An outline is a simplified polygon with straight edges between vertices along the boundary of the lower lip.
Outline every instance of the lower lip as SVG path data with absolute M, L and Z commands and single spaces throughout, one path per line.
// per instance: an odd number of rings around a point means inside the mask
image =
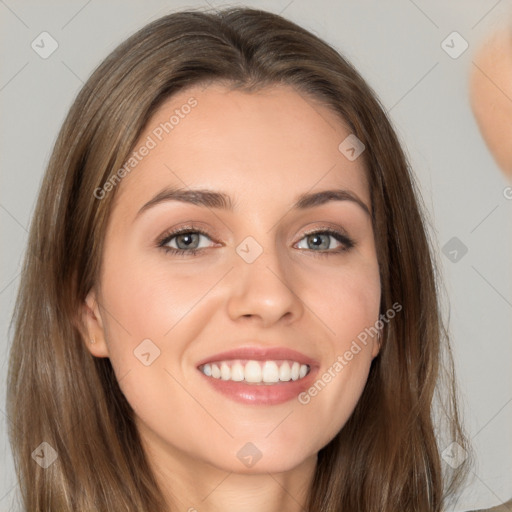
M 240 382 L 218 379 L 206 376 L 204 373 L 198 370 L 201 374 L 214 389 L 234 401 L 239 403 L 257 405 L 276 405 L 284 403 L 294 399 L 301 393 L 307 390 L 311 385 L 317 372 L 316 369 L 311 368 L 309 373 L 304 377 L 295 381 L 282 382 L 270 384 L 249 384 L 244 382 Z

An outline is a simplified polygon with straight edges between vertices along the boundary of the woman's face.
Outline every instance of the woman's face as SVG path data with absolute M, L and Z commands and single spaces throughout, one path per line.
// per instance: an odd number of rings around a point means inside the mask
M 358 336 L 378 320 L 381 289 L 370 214 L 371 204 L 362 158 L 356 158 L 358 147 L 350 151 L 350 132 L 330 110 L 282 85 L 253 93 L 235 92 L 218 84 L 204 88 L 194 87 L 175 95 L 160 108 L 135 146 L 137 154 L 115 187 L 119 187 L 106 234 L 99 285 L 87 297 L 89 335 L 97 341 L 87 346 L 94 356 L 110 358 L 122 390 L 134 411 L 143 443 L 160 467 L 205 463 L 230 472 L 281 472 L 313 459 L 346 423 L 364 389 L 371 361 L 379 351 L 376 336 L 354 346 Z M 188 234 L 172 234 L 184 228 Z

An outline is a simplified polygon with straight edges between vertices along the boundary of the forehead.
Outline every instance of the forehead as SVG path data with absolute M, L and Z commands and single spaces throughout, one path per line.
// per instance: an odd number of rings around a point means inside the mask
M 334 112 L 310 97 L 284 85 L 272 86 L 250 93 L 231 89 L 218 83 L 208 86 L 192 87 L 181 91 L 164 102 L 150 120 L 134 148 L 139 154 L 130 171 L 121 182 L 116 203 L 126 211 L 134 208 L 164 186 L 221 190 L 247 204 L 289 203 L 304 192 L 330 188 L 342 188 L 352 190 L 370 207 L 370 199 L 363 159 L 349 160 L 338 147 L 351 133 L 347 124 Z

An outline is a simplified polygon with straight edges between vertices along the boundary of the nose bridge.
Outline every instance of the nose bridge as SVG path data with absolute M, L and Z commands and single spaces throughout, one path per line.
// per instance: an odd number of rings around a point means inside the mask
M 286 266 L 286 252 L 279 250 L 273 239 L 272 232 L 259 237 L 264 239 L 262 244 L 252 236 L 247 237 L 239 243 L 235 250 L 235 270 L 233 278 L 235 283 L 229 299 L 228 310 L 232 318 L 251 316 L 258 317 L 266 324 L 270 324 L 285 316 L 297 319 L 302 313 L 302 304 L 293 288 L 291 268 Z

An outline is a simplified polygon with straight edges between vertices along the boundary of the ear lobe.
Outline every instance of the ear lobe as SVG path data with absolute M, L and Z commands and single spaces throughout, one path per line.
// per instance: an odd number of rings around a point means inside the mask
M 379 353 L 381 348 L 382 342 L 382 329 L 378 329 L 378 336 L 373 340 L 372 353 L 372 359 L 376 357 Z
M 100 307 L 96 297 L 96 292 L 91 289 L 82 305 L 80 315 L 81 319 L 81 323 L 83 327 L 81 331 L 85 345 L 94 357 L 109 357 L 108 347 L 106 342 L 104 324 L 101 314 Z

